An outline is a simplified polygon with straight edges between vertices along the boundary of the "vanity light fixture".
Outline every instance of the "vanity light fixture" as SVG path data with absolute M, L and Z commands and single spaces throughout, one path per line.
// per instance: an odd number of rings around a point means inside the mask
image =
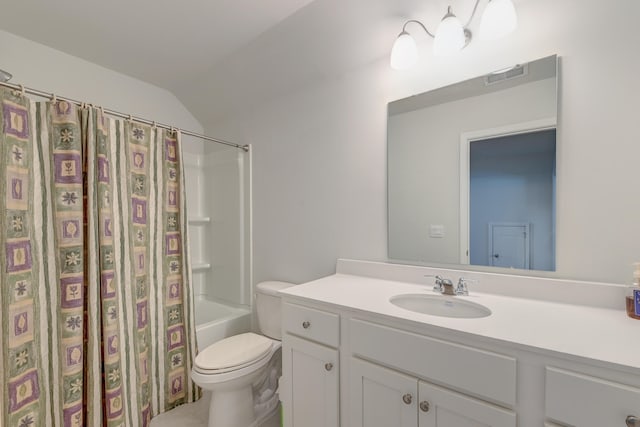
M 422 22 L 413 19 L 405 22 L 402 30 L 395 42 L 391 52 L 391 67 L 398 70 L 408 69 L 418 61 L 418 52 L 415 40 L 406 30 L 408 24 L 413 23 L 417 24 L 430 36 L 434 39 L 433 53 L 437 56 L 443 56 L 455 54 L 469 44 L 472 38 L 472 34 L 468 27 L 476 12 L 480 0 L 476 0 L 472 13 L 467 23 L 463 25 L 453 12 L 450 5 L 447 12 L 441 21 L 435 33 L 430 32 Z M 480 38 L 484 40 L 493 40 L 504 36 L 515 30 L 517 26 L 517 17 L 514 6 L 511 0 L 489 0 L 481 19 L 480 28 Z
M 481 19 L 479 33 L 481 40 L 494 40 L 502 37 L 514 31 L 517 26 L 517 17 L 514 5 L 511 0 L 491 0 L 487 5 Z
M 449 6 L 446 14 L 441 21 L 436 31 L 434 39 L 433 51 L 436 56 L 445 56 L 454 54 L 464 48 L 471 38 L 471 33 L 467 30 L 465 33 L 465 29 L 460 21 L 452 11 L 451 6 Z

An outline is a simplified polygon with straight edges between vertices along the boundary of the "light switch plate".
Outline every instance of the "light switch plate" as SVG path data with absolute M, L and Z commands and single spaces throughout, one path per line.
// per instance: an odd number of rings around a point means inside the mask
M 445 233 L 445 229 L 443 225 L 435 225 L 431 224 L 429 228 L 429 236 L 433 238 L 440 238 L 444 237 Z

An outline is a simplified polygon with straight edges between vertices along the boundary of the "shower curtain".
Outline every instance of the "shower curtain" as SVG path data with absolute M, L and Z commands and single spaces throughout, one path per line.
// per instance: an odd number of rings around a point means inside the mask
M 64 101 L 36 102 L 15 91 L 0 89 L 1 114 L 0 156 L 0 262 L 1 356 L 0 363 L 0 425 L 23 427 L 48 426 L 147 426 L 152 416 L 199 398 L 200 391 L 189 378 L 196 347 L 186 227 L 184 187 L 179 134 L 126 120 L 106 118 L 99 108 L 77 106 Z

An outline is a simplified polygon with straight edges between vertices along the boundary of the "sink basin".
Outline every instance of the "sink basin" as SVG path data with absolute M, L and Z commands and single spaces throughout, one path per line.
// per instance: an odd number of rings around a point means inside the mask
M 481 318 L 491 315 L 491 310 L 483 305 L 454 297 L 438 295 L 412 294 L 402 294 L 390 298 L 391 303 L 401 308 L 415 312 L 436 316 L 456 318 Z

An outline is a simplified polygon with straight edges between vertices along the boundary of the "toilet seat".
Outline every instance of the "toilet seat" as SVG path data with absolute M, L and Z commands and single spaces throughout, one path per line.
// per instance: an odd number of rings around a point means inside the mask
M 273 355 L 281 346 L 281 342 L 257 334 L 247 333 L 253 336 L 235 338 L 240 335 L 233 336 L 213 344 L 207 348 L 196 357 L 191 376 L 197 382 L 212 384 L 230 381 L 249 375 L 265 366 L 271 359 Z M 215 355 L 219 350 L 231 349 L 241 356 L 240 363 L 233 362 L 233 354 L 227 354 L 220 356 Z M 250 344 L 243 349 L 238 348 L 242 342 Z M 207 366 L 218 367 L 214 369 L 208 369 Z
M 264 336 L 253 333 L 244 333 L 226 338 L 211 345 L 198 354 L 195 359 L 195 366 L 201 372 L 205 372 L 213 374 L 227 372 L 245 367 L 253 364 L 269 354 L 273 343 L 272 340 Z
M 272 357 L 281 347 L 281 342 L 274 340 L 270 351 L 262 358 L 246 366 L 233 369 L 225 372 L 217 371 L 203 371 L 194 365 L 191 374 L 192 379 L 200 386 L 218 384 L 235 381 L 245 377 L 251 377 L 255 372 L 259 371 L 270 362 Z
M 265 353 L 265 354 L 258 358 L 249 362 L 226 368 L 216 369 L 205 369 L 199 366 L 195 365 L 194 364 L 194 368 L 197 372 L 208 375 L 213 375 L 226 373 L 240 370 L 251 366 L 255 364 L 259 364 L 262 359 L 268 358 L 272 355 L 270 350 Z

